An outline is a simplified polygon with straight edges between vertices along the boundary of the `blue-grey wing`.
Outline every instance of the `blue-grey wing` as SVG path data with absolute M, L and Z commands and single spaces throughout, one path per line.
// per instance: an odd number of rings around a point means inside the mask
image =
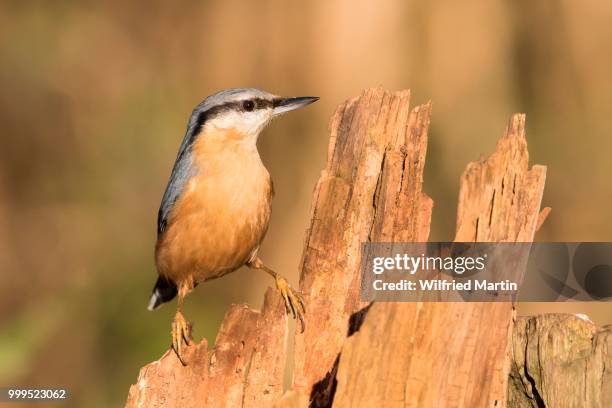
M 189 121 L 186 133 L 179 149 L 175 163 L 158 212 L 157 232 L 159 237 L 164 231 L 167 225 L 169 216 L 174 205 L 181 195 L 186 184 L 196 171 L 192 153 L 192 147 L 195 140 L 205 119 L 205 112 L 201 108 L 202 103 L 194 110 Z
M 170 213 L 174 205 L 180 196 L 185 185 L 192 176 L 194 171 L 191 154 L 189 154 L 176 162 L 164 194 L 162 200 L 158 213 L 157 231 L 159 236 L 165 230 Z

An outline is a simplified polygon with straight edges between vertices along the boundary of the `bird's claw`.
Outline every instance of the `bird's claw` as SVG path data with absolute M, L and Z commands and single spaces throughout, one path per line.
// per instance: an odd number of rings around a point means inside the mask
M 302 295 L 291 287 L 285 278 L 276 275 L 276 285 L 284 300 L 287 315 L 291 314 L 293 318 L 300 321 L 301 331 L 303 334 L 305 327 L 304 317 L 305 311 L 305 307 Z
M 181 312 L 177 312 L 174 318 L 172 325 L 172 347 L 183 365 L 186 366 L 187 364 L 184 358 L 184 347 L 190 345 L 192 340 L 191 337 L 191 325 L 184 317 Z

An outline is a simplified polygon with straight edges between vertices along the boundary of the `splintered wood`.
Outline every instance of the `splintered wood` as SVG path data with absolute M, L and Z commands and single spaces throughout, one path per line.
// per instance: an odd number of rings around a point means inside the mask
M 393 93 L 375 89 L 366 91 L 358 98 L 350 100 L 338 108 L 332 120 L 328 162 L 315 189 L 311 221 L 304 248 L 300 287 L 308 305 L 305 333 L 296 335 L 293 385 L 295 390 L 310 395 L 317 405 L 326 405 L 333 392 L 333 372 L 335 362 L 348 335 L 350 316 L 364 306 L 359 299 L 361 244 L 373 240 L 387 240 L 396 235 L 407 240 L 427 240 L 432 202 L 421 190 L 431 104 L 416 107 L 411 111 L 409 107 L 409 91 Z
M 377 303 L 371 307 L 359 332 L 347 340 L 342 349 L 337 377 L 337 390 L 334 399 L 334 406 L 471 407 L 505 407 L 507 382 L 510 363 L 509 342 L 513 316 L 511 303 L 441 303 Z M 475 241 L 532 241 L 537 223 L 545 178 L 545 167 L 535 165 L 530 171 L 524 131 L 524 116 L 514 115 L 496 150 L 488 159 L 469 164 L 461 179 L 456 242 Z M 403 235 L 401 241 L 421 239 L 420 237 Z
M 496 150 L 489 158 L 470 163 L 462 175 L 457 214 L 457 225 L 455 241 L 464 242 L 478 241 L 483 242 L 532 242 L 538 223 L 546 173 L 546 166 L 536 165 L 529 169 L 529 159 L 525 134 L 525 115 L 517 114 L 512 117 L 508 125 L 504 136 L 499 140 Z M 550 209 L 546 209 L 542 214 L 547 214 Z
M 283 394 L 283 380 L 286 357 L 286 340 L 287 334 L 285 309 L 283 300 L 275 290 L 269 289 L 266 294 L 262 313 L 243 305 L 233 305 L 226 314 L 213 348 L 209 349 L 206 339 L 188 349 L 188 366 L 183 366 L 172 351 L 168 351 L 162 358 L 141 368 L 136 384 L 131 386 L 126 407 L 133 408 L 179 407 L 183 408 L 208 406 L 213 407 L 254 407 L 269 406 Z

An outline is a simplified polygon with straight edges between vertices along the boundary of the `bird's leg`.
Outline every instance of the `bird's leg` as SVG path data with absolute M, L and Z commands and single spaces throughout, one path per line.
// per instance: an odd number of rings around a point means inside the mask
M 186 320 L 181 312 L 184 298 L 189 291 L 193 288 L 193 285 L 181 283 L 178 287 L 177 311 L 172 324 L 172 346 L 179 359 L 183 365 L 187 365 L 183 355 L 184 347 L 190 345 L 191 341 L 191 324 Z
M 301 326 L 301 332 L 304 332 L 305 326 L 304 320 L 305 308 L 304 301 L 302 295 L 291 287 L 286 279 L 275 272 L 263 264 L 263 262 L 257 257 L 247 263 L 250 268 L 262 270 L 271 275 L 275 280 L 277 288 L 280 292 L 284 300 L 287 314 L 291 314 L 294 319 L 299 319 Z

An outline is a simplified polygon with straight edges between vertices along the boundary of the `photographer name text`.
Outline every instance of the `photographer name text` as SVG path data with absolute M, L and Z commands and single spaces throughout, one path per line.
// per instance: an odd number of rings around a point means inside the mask
M 378 279 L 373 281 L 373 288 L 377 291 L 414 291 L 418 290 L 427 291 L 465 291 L 510 292 L 514 292 L 518 291 L 518 283 L 507 280 L 493 282 L 485 280 L 468 280 L 456 281 L 456 280 L 420 279 L 416 281 L 410 280 L 402 280 L 394 282 L 388 282 Z

